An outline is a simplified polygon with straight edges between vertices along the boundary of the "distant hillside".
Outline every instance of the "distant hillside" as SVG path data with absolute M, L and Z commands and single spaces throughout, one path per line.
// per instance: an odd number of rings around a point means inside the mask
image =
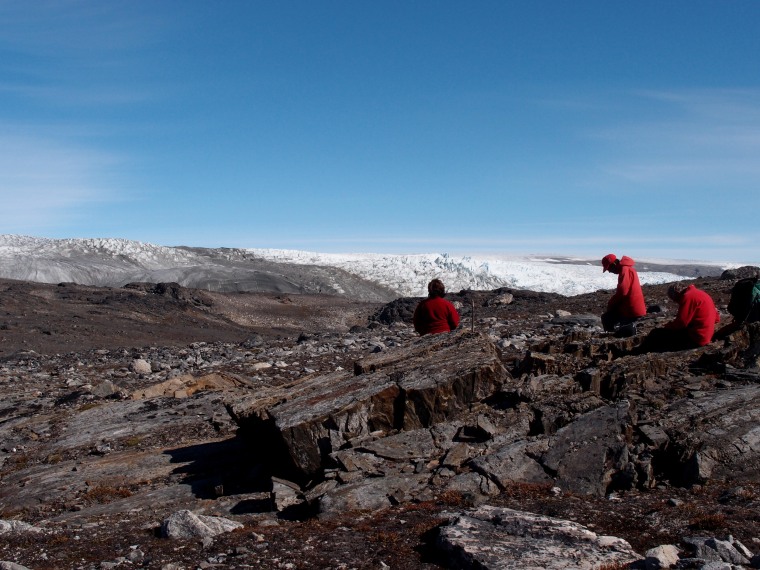
M 384 286 L 339 269 L 268 261 L 242 250 L 166 247 L 125 240 L 111 239 L 78 239 L 56 240 L 3 235 L 0 239 L 0 277 L 11 279 L 44 283 L 72 282 L 83 285 L 119 287 L 132 282 L 176 282 L 185 287 L 221 292 L 260 292 L 328 294 L 376 302 L 383 302 L 396 298 L 398 293 Z

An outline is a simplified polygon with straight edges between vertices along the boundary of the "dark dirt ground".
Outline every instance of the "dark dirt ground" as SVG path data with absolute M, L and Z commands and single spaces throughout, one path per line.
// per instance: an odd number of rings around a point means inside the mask
M 47 285 L 0 280 L 0 360 L 24 350 L 52 354 L 103 348 L 154 346 L 184 346 L 193 342 L 240 342 L 254 333 L 270 338 L 296 337 L 303 331 L 347 331 L 352 325 L 366 326 L 368 317 L 380 308 L 379 304 L 350 302 L 336 297 L 259 294 L 219 294 L 172 288 L 157 290 L 151 285 L 128 289 L 85 287 L 71 284 Z M 156 520 L 126 513 L 121 521 L 105 519 L 97 524 L 75 526 L 54 534 L 3 536 L 0 542 L 0 560 L 12 560 L 17 553 L 35 551 L 33 568 L 96 568 L 102 562 L 140 551 L 127 566 L 155 568 L 388 568 L 401 569 L 446 567 L 430 546 L 446 511 L 467 506 L 467 497 L 448 495 L 427 503 L 398 506 L 377 514 L 347 513 L 341 520 L 274 521 L 267 517 L 216 539 L 209 547 L 195 541 L 169 541 L 157 537 Z M 731 534 L 757 553 L 760 547 L 751 540 L 760 524 L 760 488 L 756 485 L 731 486 L 716 484 L 686 489 L 662 485 L 653 490 L 622 493 L 608 498 L 553 494 L 547 486 L 513 485 L 491 503 L 578 521 L 598 533 L 623 537 L 639 552 L 692 535 L 724 537 Z M 526 293 L 519 303 L 501 308 L 478 308 L 478 318 L 494 315 L 515 320 L 563 309 L 576 313 L 599 313 L 611 291 L 601 291 L 568 299 L 559 295 Z M 727 303 L 731 284 L 709 277 L 695 282 L 712 295 L 719 307 Z M 643 287 L 649 303 L 667 304 L 664 285 Z M 89 497 L 94 502 L 106 502 L 129 489 L 114 489 Z M 472 294 L 451 295 L 467 304 Z M 1 511 L 0 519 L 14 514 Z M 465 316 L 462 326 L 470 326 Z
M 301 295 L 254 293 L 214 293 L 171 285 L 138 284 L 127 288 L 91 287 L 68 283 L 53 285 L 0 279 L 0 358 L 22 351 L 32 350 L 40 354 L 51 354 L 100 348 L 107 349 L 152 346 L 185 346 L 193 342 L 239 342 L 254 334 L 269 338 L 298 335 L 301 331 L 346 330 L 355 325 L 366 325 L 368 316 L 380 305 L 372 303 L 363 303 L 325 295 Z

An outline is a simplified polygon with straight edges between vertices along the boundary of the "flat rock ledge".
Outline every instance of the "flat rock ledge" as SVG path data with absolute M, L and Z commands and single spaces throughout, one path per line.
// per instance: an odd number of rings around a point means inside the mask
M 448 524 L 442 527 L 438 539 L 438 545 L 454 559 L 458 568 L 484 570 L 499 569 L 542 570 L 591 569 L 607 565 L 632 563 L 643 558 L 625 540 L 615 537 L 598 535 L 587 528 L 574 522 L 505 508 L 483 505 L 466 513 L 452 514 Z
M 364 440 L 385 436 L 393 433 L 423 428 L 454 419 L 470 409 L 472 405 L 498 392 L 509 375 L 500 361 L 496 347 L 484 335 L 458 334 L 424 338 L 401 350 L 357 363 L 353 372 L 341 371 L 326 375 L 306 377 L 283 386 L 236 393 L 225 402 L 228 412 L 243 431 L 253 434 L 252 441 L 268 442 L 268 448 L 260 451 L 272 457 L 297 479 L 310 478 L 332 463 L 330 454 Z

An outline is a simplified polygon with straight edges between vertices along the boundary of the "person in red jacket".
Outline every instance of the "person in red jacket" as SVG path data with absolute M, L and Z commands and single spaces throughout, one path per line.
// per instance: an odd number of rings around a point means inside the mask
M 715 326 L 720 320 L 720 316 L 710 295 L 696 288 L 693 284 L 687 286 L 681 283 L 670 285 L 668 292 L 669 298 L 679 304 L 679 308 L 676 318 L 672 321 L 665 325 L 665 329 L 673 331 L 681 331 L 693 346 L 704 346 L 712 341 Z
M 623 256 L 619 259 L 613 254 L 609 254 L 602 259 L 603 272 L 609 272 L 618 275 L 618 282 L 615 294 L 609 299 L 606 312 L 601 317 L 603 326 L 605 331 L 614 331 L 618 325 L 624 326 L 633 323 L 639 318 L 646 314 L 646 307 L 643 294 L 637 273 L 634 267 L 634 260 L 627 256 Z
M 420 302 L 414 311 L 413 320 L 415 331 L 422 335 L 443 333 L 455 330 L 459 324 L 459 315 L 452 303 L 445 299 L 445 285 L 438 279 L 433 279 L 428 285 L 428 298 Z
M 693 285 L 686 285 L 682 283 L 677 283 L 670 286 L 667 293 L 670 299 L 678 303 L 679 307 L 676 317 L 661 328 L 653 329 L 642 344 L 642 352 L 656 351 L 654 352 L 682 350 L 704 346 L 710 343 L 713 338 L 715 326 L 720 320 L 720 316 L 710 295 L 698 289 Z

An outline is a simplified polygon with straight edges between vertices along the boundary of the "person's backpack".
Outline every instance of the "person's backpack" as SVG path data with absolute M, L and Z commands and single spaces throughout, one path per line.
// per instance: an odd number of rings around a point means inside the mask
M 760 321 L 760 280 L 757 278 L 746 278 L 738 281 L 731 290 L 731 297 L 727 309 L 737 322 L 745 322 L 749 323 L 753 322 Z

